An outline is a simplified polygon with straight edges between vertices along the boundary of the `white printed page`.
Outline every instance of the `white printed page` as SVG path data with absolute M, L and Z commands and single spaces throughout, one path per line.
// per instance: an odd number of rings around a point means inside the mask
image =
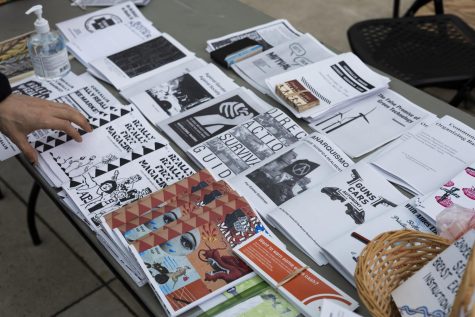
M 339 148 L 323 135 L 317 133 L 313 133 L 283 152 L 274 155 L 243 173 L 228 180 L 229 184 L 241 195 L 246 198 L 255 211 L 265 218 L 267 214 L 279 206 L 325 180 L 332 175 L 354 164 Z
M 147 79 L 163 71 L 167 70 L 176 66 L 183 62 L 190 60 L 194 58 L 194 54 L 188 50 L 171 36 L 164 33 L 157 37 L 137 45 L 129 47 L 106 57 L 100 58 L 91 62 L 90 66 L 104 77 L 115 86 L 118 90 L 122 90 Z
M 355 164 L 325 181 L 321 184 L 308 190 L 286 202 L 269 214 L 270 220 L 289 236 L 311 257 L 318 263 L 322 263 L 321 247 L 345 233 L 374 218 L 390 206 L 394 207 L 404 202 L 407 198 L 381 176 L 374 168 L 367 164 Z
M 250 38 L 258 42 L 263 46 L 264 50 L 280 44 L 289 40 L 296 38 L 302 34 L 297 30 L 286 20 L 280 19 L 261 25 L 226 35 L 220 38 L 212 39 L 207 41 L 207 51 L 210 52 L 244 38 Z
M 449 316 L 465 270 L 467 266 L 467 262 L 475 244 L 475 230 L 472 229 L 429 262 L 394 290 L 391 295 L 402 317 L 417 315 L 428 316 Z
M 144 82 L 141 82 L 137 84 L 120 91 L 120 94 L 126 99 L 131 102 L 132 97 L 142 93 L 148 89 L 152 88 L 163 83 L 172 79 L 191 72 L 207 65 L 207 63 L 203 60 L 196 57 L 188 61 L 182 63 L 168 70 L 159 73 L 148 79 Z
M 222 95 L 203 104 L 174 116 L 160 123 L 159 128 L 169 136 L 181 149 L 186 150 L 212 138 L 242 123 L 251 119 L 259 114 L 268 110 L 268 105 L 263 102 L 258 101 L 259 98 L 250 91 L 243 88 L 238 89 Z
M 359 157 L 375 149 L 400 136 L 423 120 L 429 113 L 390 89 L 387 89 L 380 92 L 375 95 L 369 96 L 357 102 L 348 109 L 344 109 L 321 118 L 310 124 L 311 128 L 325 134 L 351 157 Z
M 114 25 L 105 29 L 100 32 L 96 32 L 79 38 L 74 41 L 67 43 L 68 48 L 82 64 L 86 66 L 91 62 L 101 57 L 104 57 L 127 48 L 133 45 L 137 45 L 160 35 L 160 33 L 149 20 L 135 19 Z
M 353 274 L 356 268 L 356 264 L 359 256 L 366 245 L 364 242 L 356 238 L 354 233 L 368 240 L 372 240 L 378 235 L 382 233 L 394 230 L 414 230 L 422 232 L 437 234 L 436 228 L 419 213 L 412 205 L 412 200 L 393 208 L 389 208 L 380 215 L 356 228 L 343 234 L 338 238 L 323 246 L 324 252 L 329 261 L 350 283 L 354 285 L 354 279 Z
M 422 212 L 435 224 L 437 217 L 444 209 L 449 208 L 455 205 L 465 208 L 471 209 L 475 209 L 475 163 L 473 163 L 464 168 L 454 177 L 447 181 L 436 191 L 425 196 L 416 206 L 418 210 Z
M 90 133 L 83 135 L 83 142 L 79 143 L 72 140 L 62 144 L 40 154 L 49 167 L 55 175 L 61 182 L 54 185 L 59 186 L 64 183 L 89 171 L 109 165 L 116 165 L 124 154 L 130 152 L 137 147 L 152 141 L 167 144 L 167 140 L 160 135 L 140 114 L 135 111 L 119 118 L 97 129 Z
M 421 194 L 427 194 L 434 191 L 447 181 L 453 177 L 465 167 L 475 160 L 475 131 L 471 128 L 455 119 L 445 115 L 443 118 L 427 128 L 419 132 L 409 139 L 378 158 L 372 163 L 376 166 L 392 177 L 398 178 L 409 190 Z
M 137 19 L 145 20 L 145 18 L 140 11 L 131 1 L 127 1 L 118 5 L 95 11 L 72 19 L 57 23 L 58 28 L 68 41 L 73 41 L 84 36 L 103 30 L 109 27 L 129 21 Z
M 200 165 L 212 173 L 215 179 L 229 179 L 236 175 L 240 174 L 278 152 L 290 146 L 306 136 L 308 134 L 300 126 L 283 112 L 276 108 L 272 109 L 217 136 L 188 150 L 188 154 Z
M 308 33 L 283 43 L 268 50 L 239 62 L 232 65 L 233 70 L 237 73 L 250 84 L 263 93 L 270 93 L 265 83 L 265 79 L 282 73 L 291 70 L 331 57 L 336 55 Z
M 126 154 L 115 166 L 104 167 L 100 170 L 91 170 L 69 182 L 63 186 L 68 195 L 74 202 L 89 221 L 95 226 L 99 226 L 101 216 L 126 204 L 143 197 L 178 181 L 196 172 L 168 146 L 159 143 L 151 142 Z
M 305 117 L 315 117 L 331 109 L 335 111 L 339 106 L 347 104 L 350 102 L 378 92 L 380 90 L 386 88 L 389 82 L 389 78 L 380 75 L 374 72 L 360 60 L 357 56 L 352 53 L 346 53 L 328 58 L 316 63 L 293 70 L 266 79 L 267 86 L 274 96 L 296 116 L 300 118 Z M 284 83 L 295 79 L 317 98 L 319 99 L 319 105 L 302 112 L 299 112 L 280 99 L 275 92 L 276 85 Z
M 160 122 L 170 117 L 199 105 L 223 94 L 238 88 L 239 86 L 216 66 L 211 63 L 206 66 L 163 82 L 155 86 L 151 87 L 140 93 L 130 97 L 130 101 L 134 103 L 145 116 L 156 125 Z

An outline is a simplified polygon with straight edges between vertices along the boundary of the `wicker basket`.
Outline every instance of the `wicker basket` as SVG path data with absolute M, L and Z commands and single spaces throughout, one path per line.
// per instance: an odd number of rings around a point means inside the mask
M 379 235 L 367 245 L 359 257 L 355 273 L 355 279 L 358 292 L 361 300 L 374 317 L 401 316 L 391 297 L 391 292 L 408 278 L 450 245 L 450 241 L 435 235 L 422 233 L 410 230 L 400 230 L 383 233 Z

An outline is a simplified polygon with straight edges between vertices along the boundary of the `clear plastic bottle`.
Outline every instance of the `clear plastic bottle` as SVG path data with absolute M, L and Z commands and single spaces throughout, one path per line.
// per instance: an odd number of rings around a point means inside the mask
M 70 65 L 64 38 L 57 31 L 51 31 L 47 20 L 42 17 L 42 5 L 36 5 L 28 10 L 26 14 L 34 13 L 37 15 L 37 19 L 34 24 L 36 32 L 35 34 L 31 36 L 28 42 L 28 49 L 35 73 L 38 78 L 46 80 L 53 80 L 61 78 L 67 74 L 70 70 Z

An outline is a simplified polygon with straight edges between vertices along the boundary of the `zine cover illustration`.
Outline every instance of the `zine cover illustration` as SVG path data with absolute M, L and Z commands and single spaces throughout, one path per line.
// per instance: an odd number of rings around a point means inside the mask
M 168 116 L 171 116 L 177 113 L 182 112 L 213 98 L 213 96 L 205 89 L 189 74 L 184 74 L 184 75 L 149 89 L 145 91 Z
M 143 262 L 147 270 L 147 274 L 154 288 L 161 293 L 173 310 L 178 310 L 186 307 L 191 308 L 196 305 L 196 301 L 207 296 L 211 297 L 213 292 L 227 289 L 229 284 L 246 277 L 251 277 L 252 270 L 241 260 L 232 253 L 232 247 L 258 232 L 262 226 L 252 210 L 239 208 L 230 212 L 218 222 L 204 222 L 192 229 L 174 238 L 140 253 L 139 260 Z
M 131 220 L 150 211 L 152 208 L 156 208 L 166 204 L 166 202 L 176 198 L 182 195 L 186 195 L 200 190 L 214 183 L 214 179 L 210 173 L 206 170 L 201 170 L 192 175 L 164 188 L 163 189 L 121 208 L 105 216 L 105 223 L 112 229 L 126 225 Z
M 274 160 L 268 163 L 246 175 L 247 178 L 251 181 L 261 190 L 278 206 L 308 189 L 312 184 L 312 177 L 311 173 L 318 170 L 320 164 L 314 161 L 315 152 L 305 144 L 283 154 Z
M 175 223 L 178 219 L 182 220 L 187 219 L 193 214 L 200 213 L 223 205 L 230 200 L 223 201 L 218 199 L 226 195 L 233 192 L 230 187 L 223 183 L 216 183 L 192 194 L 173 201 L 162 207 L 154 208 L 148 213 L 129 222 L 126 226 L 122 226 L 116 229 L 122 232 L 126 240 L 130 242 L 134 241 L 146 235 L 151 232 L 154 232 L 166 225 Z M 233 200 L 237 198 L 237 193 L 226 197 Z
M 243 122 L 251 119 L 259 113 L 243 100 L 238 94 L 194 113 L 169 123 L 170 128 L 182 138 L 190 147 L 194 146 L 236 126 Z
M 173 45 L 169 40 L 162 36 L 159 37 L 107 57 L 111 61 L 130 78 L 135 77 L 153 70 L 162 66 L 178 60 L 185 57 L 185 53 Z

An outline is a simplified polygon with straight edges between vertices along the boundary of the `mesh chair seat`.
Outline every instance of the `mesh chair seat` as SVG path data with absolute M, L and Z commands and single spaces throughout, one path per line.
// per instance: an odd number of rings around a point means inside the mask
M 389 74 L 414 86 L 443 85 L 466 81 L 473 77 L 475 73 L 475 31 L 457 16 L 441 14 L 432 16 L 416 17 L 406 17 L 394 19 L 383 19 L 369 20 L 357 23 L 348 30 L 348 37 L 352 50 L 365 62 Z

